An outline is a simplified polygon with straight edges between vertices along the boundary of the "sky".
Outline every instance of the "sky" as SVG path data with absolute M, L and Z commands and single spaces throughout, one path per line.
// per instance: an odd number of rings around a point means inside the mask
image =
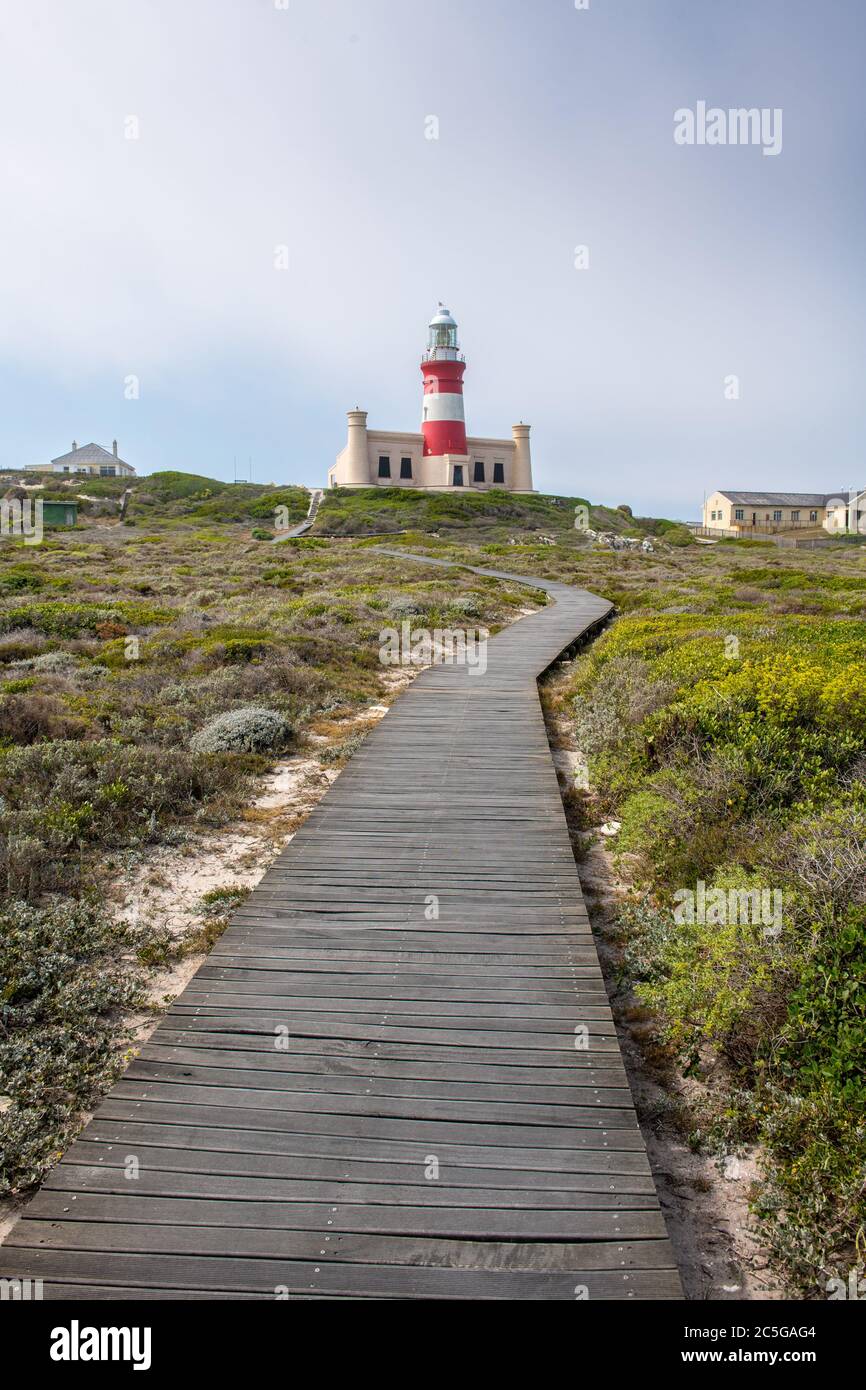
M 419 430 L 425 326 L 441 298 L 456 316 L 468 363 L 464 390 L 469 435 L 509 436 L 514 421 L 531 423 L 535 488 L 692 520 L 716 487 L 826 491 L 866 484 L 863 273 L 866 4 L 857 0 L 365 0 L 2 0 L 0 25 L 0 467 L 42 462 L 82 442 L 112 443 L 140 474 L 175 468 L 230 480 L 320 485 L 345 439 L 345 410 L 365 407 L 371 428 Z M 781 145 L 677 143 L 675 112 L 708 108 L 781 111 Z

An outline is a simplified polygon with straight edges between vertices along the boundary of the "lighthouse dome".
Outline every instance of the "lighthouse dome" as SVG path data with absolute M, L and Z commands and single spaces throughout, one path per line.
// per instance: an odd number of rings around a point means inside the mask
M 449 309 L 440 302 L 437 312 L 430 321 L 430 327 L 442 325 L 457 327 L 456 322 L 452 316 Z

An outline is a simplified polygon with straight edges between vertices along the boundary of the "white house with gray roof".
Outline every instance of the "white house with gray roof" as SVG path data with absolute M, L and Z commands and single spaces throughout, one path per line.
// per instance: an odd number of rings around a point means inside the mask
M 71 475 L 76 474 L 99 477 L 135 477 L 135 468 L 119 457 L 117 441 L 114 439 L 112 453 L 93 442 L 79 447 L 73 439 L 72 450 L 51 460 L 50 464 L 27 465 L 27 471 L 48 472 Z

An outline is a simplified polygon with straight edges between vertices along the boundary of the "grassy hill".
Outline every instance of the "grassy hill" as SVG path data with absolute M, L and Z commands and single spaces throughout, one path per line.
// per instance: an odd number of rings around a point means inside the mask
M 422 532 L 466 540 L 471 534 L 491 541 L 548 535 L 575 545 L 587 544 L 587 537 L 575 529 L 576 507 L 589 508 L 589 526 L 594 530 L 638 537 L 660 535 L 682 545 L 691 543 L 691 533 L 678 523 L 652 518 L 635 518 L 628 507 L 611 508 L 595 505 L 584 498 L 540 494 L 522 495 L 495 488 L 484 492 L 434 493 L 395 487 L 376 487 L 361 489 L 336 488 L 326 492 L 315 522 L 315 535 L 364 536 L 409 531 Z
M 289 525 L 302 520 L 308 509 L 309 493 L 306 488 L 292 485 L 278 487 L 273 484 L 228 483 L 201 475 L 176 471 L 165 471 L 131 479 L 73 477 L 68 479 L 54 474 L 2 474 L 7 483 L 44 481 L 43 498 L 68 498 L 70 494 L 78 499 L 81 518 L 106 521 L 119 518 L 121 500 L 126 493 L 130 494 L 125 513 L 126 524 L 135 525 L 150 522 L 168 525 L 189 523 L 273 525 L 277 506 L 287 508 Z
M 638 538 L 650 535 L 680 546 L 692 544 L 691 533 L 682 524 L 658 518 L 635 517 L 626 504 L 615 508 L 594 504 L 583 498 L 544 494 L 516 495 L 501 489 L 462 493 L 432 493 L 399 487 L 326 490 L 312 534 L 330 537 L 368 537 L 410 532 L 456 540 L 529 541 L 545 535 L 577 549 L 591 543 L 591 538 L 575 528 L 576 508 L 588 508 L 590 529 Z M 276 508 L 285 506 L 290 526 L 304 519 L 309 505 L 309 489 L 295 485 L 228 483 L 202 475 L 171 470 L 133 479 L 65 477 L 8 472 L 0 475 L 0 484 L 43 482 L 45 498 L 78 498 L 81 522 L 119 520 L 121 499 L 129 494 L 124 516 L 126 525 L 157 524 L 163 526 L 245 524 L 265 531 L 274 529 Z

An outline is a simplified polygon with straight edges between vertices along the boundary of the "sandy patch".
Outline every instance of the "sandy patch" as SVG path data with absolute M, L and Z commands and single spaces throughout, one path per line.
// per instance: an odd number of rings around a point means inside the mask
M 136 926 L 167 933 L 179 943 L 202 922 L 201 898 L 214 890 L 232 887 L 253 888 L 339 773 L 336 767 L 324 768 L 316 758 L 306 755 L 283 759 L 261 780 L 259 793 L 245 809 L 241 821 L 178 846 L 158 849 L 116 887 L 113 897 L 114 914 Z M 203 962 L 205 954 L 187 955 L 154 973 L 148 990 L 153 1004 L 164 1007 L 181 992 Z M 148 1014 L 135 1027 L 136 1040 L 143 1041 L 155 1028 L 159 1018 Z M 357 721 L 349 720 L 345 725 L 353 729 Z

